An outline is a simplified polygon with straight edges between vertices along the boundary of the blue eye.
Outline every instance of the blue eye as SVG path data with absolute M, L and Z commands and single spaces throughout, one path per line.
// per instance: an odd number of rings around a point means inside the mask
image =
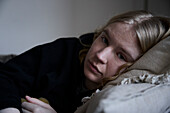
M 109 45 L 107 38 L 103 37 L 101 37 L 103 42 L 107 45 Z
M 119 53 L 117 55 L 119 58 L 120 59 L 125 61 L 125 59 L 123 55 Z

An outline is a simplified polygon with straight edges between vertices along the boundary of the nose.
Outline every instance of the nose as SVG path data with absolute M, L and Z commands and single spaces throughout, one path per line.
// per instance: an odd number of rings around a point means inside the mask
M 97 58 L 99 61 L 100 62 L 103 64 L 106 64 L 108 61 L 109 57 L 111 57 L 111 51 L 113 51 L 109 48 L 105 48 L 101 50 L 96 53 Z

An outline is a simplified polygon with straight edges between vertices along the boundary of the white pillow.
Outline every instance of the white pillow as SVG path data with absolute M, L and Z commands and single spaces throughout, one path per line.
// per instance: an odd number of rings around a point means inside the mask
M 76 113 L 169 113 L 170 111 L 170 84 L 163 84 L 157 85 L 145 83 L 140 83 L 142 84 L 135 84 L 121 85 L 114 87 L 108 87 L 93 96 L 91 100 L 86 103 L 86 110 L 82 107 L 79 108 Z M 82 112 L 83 110 L 84 109 L 84 112 Z

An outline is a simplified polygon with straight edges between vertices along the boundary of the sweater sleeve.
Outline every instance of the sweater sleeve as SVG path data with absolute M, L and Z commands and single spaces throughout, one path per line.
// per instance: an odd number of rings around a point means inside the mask
M 29 95 L 30 93 L 31 92 L 35 91 L 35 87 L 37 80 L 42 76 L 39 76 L 41 66 L 44 65 L 42 59 L 44 59 L 44 57 L 48 58 L 47 56 L 48 54 L 52 54 L 54 53 L 55 45 L 58 45 L 59 41 L 55 41 L 47 44 L 37 46 L 19 55 L 12 59 L 2 66 L 0 68 L 0 109 L 8 108 L 9 107 L 13 107 L 19 109 L 21 112 L 21 97 L 22 99 L 25 95 Z M 54 48 L 52 50 L 48 49 L 50 48 Z
M 18 109 L 21 110 L 21 97 L 23 97 L 26 93 L 30 91 L 35 80 L 36 75 L 38 72 L 39 65 L 41 57 L 41 46 L 38 46 L 16 57 L 8 62 L 2 66 L 1 65 L 0 72 L 0 109 L 3 109 L 9 107 L 13 107 Z
M 74 73 L 78 73 L 76 68 L 73 69 L 73 64 L 73 59 L 77 59 L 78 53 L 74 51 L 79 51 L 79 40 L 75 38 L 71 38 L 65 39 L 66 38 L 62 39 L 57 39 L 57 40 L 50 43 L 45 44 L 37 46 L 27 51 L 22 54 L 15 57 L 6 63 L 1 66 L 0 67 L 0 110 L 5 108 L 12 107 L 19 109 L 21 112 L 21 98 L 22 98 L 26 95 L 32 96 L 37 98 L 44 95 L 50 96 L 46 94 L 48 89 L 50 91 L 49 92 L 55 88 L 59 88 L 57 90 L 61 89 L 60 86 L 64 87 L 63 84 L 69 84 L 70 78 L 74 78 L 70 75 L 69 77 L 68 74 L 69 72 L 73 72 L 72 76 L 73 75 L 77 75 Z M 80 63 L 76 60 L 76 62 L 74 62 L 74 66 Z M 61 77 L 63 81 L 61 81 Z M 55 82 L 59 81 L 59 83 Z M 50 77 L 49 79 L 47 78 Z M 57 87 L 54 86 L 59 86 Z

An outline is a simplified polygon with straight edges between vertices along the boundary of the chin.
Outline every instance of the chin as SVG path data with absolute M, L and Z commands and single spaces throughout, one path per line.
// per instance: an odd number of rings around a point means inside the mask
M 102 79 L 102 77 L 98 75 L 95 75 L 91 73 L 85 73 L 85 77 L 90 81 L 96 84 L 97 84 L 101 83 Z

